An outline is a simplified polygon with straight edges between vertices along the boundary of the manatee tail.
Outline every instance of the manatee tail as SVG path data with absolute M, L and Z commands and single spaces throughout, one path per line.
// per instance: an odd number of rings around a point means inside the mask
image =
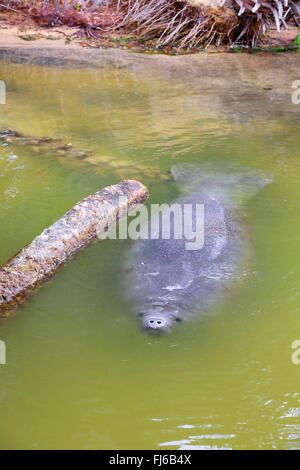
M 175 164 L 170 170 L 174 179 L 184 190 L 200 191 L 215 196 L 219 195 L 226 199 L 239 204 L 252 197 L 262 188 L 268 184 L 272 183 L 273 179 L 272 175 L 260 171 L 252 168 L 248 168 L 240 165 L 226 165 L 206 163 L 197 166 L 190 163 Z

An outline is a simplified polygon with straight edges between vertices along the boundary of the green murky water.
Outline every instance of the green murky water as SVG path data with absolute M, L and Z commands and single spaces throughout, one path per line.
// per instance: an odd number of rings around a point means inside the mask
M 6 55 L 0 63 L 0 77 L 7 84 L 7 105 L 0 105 L 0 127 L 11 127 L 27 135 L 58 137 L 64 142 L 92 152 L 87 158 L 68 157 L 49 150 L 37 151 L 30 145 L 9 145 L 0 147 L 0 262 L 4 262 L 83 197 L 123 178 L 139 178 L 151 189 L 151 202 L 168 202 L 178 194 L 168 172 L 172 164 L 182 161 L 222 161 L 239 162 L 274 173 L 274 182 L 245 205 L 252 242 L 252 258 L 249 273 L 227 299 L 203 322 L 196 320 L 181 326 L 168 337 L 153 339 L 141 334 L 124 296 L 122 285 L 122 261 L 129 247 L 128 241 L 103 241 L 88 247 L 37 292 L 18 313 L 15 318 L 0 326 L 0 339 L 6 341 L 7 365 L 0 365 L 0 447 L 34 449 L 56 448 L 91 449 L 174 449 L 228 448 L 239 449 L 300 448 L 300 366 L 292 363 L 292 342 L 300 338 L 299 316 L 300 312 L 300 106 L 291 103 L 291 83 L 299 78 L 297 55 L 267 56 L 215 56 L 162 59 L 120 55 L 106 56 L 89 66 L 53 64 L 46 60 L 31 64 L 10 62 Z

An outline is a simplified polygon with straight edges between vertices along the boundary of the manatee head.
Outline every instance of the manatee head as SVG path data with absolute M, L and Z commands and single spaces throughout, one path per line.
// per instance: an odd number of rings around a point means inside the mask
M 153 334 L 164 334 L 169 333 L 176 322 L 180 322 L 181 319 L 172 315 L 159 312 L 154 312 L 152 313 L 142 313 L 138 315 L 141 317 L 141 324 L 142 330 L 148 333 Z

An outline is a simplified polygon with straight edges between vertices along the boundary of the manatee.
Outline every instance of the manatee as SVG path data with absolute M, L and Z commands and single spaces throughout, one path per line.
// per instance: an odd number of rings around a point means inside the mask
M 260 189 L 272 181 L 272 177 L 253 170 L 239 169 L 234 167 L 212 168 L 208 165 L 204 167 L 199 167 L 189 164 L 179 164 L 172 167 L 171 172 L 183 195 L 176 202 L 182 210 L 187 203 L 192 207 L 192 227 L 194 231 L 204 221 L 204 242 L 199 249 L 186 249 L 187 238 L 176 239 L 179 224 L 184 232 L 184 220 L 174 216 L 174 212 L 170 211 L 170 239 L 164 239 L 162 235 L 162 223 L 158 224 L 159 228 L 155 239 L 151 238 L 151 223 L 147 229 L 148 236 L 133 243 L 128 255 L 126 267 L 127 276 L 126 283 L 135 313 L 139 316 L 143 330 L 154 333 L 169 333 L 174 325 L 191 318 L 196 314 L 204 315 L 210 312 L 218 300 L 224 295 L 229 283 L 240 277 L 242 267 L 249 254 L 249 245 L 242 207 L 244 201 L 255 194 Z M 204 217 L 199 221 L 195 205 L 201 205 L 204 209 Z M 165 216 L 166 208 L 154 218 L 156 225 Z

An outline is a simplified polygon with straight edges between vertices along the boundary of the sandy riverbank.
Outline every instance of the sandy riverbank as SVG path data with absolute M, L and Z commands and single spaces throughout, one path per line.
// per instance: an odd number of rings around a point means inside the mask
M 57 26 L 49 28 L 39 26 L 34 20 L 23 13 L 19 13 L 7 11 L 0 11 L 0 48 L 8 47 L 29 49 L 27 48 L 60 49 L 65 48 L 70 51 L 78 49 L 124 49 L 130 52 L 140 52 L 152 54 L 175 55 L 185 55 L 187 51 L 171 49 L 167 47 L 157 50 L 154 43 L 152 41 L 144 43 L 137 42 L 134 38 L 130 39 L 125 39 L 120 36 L 105 36 L 96 40 L 86 35 L 83 29 L 77 27 Z M 286 47 L 293 43 L 299 34 L 299 29 L 295 27 L 291 27 L 288 29 L 277 32 L 275 28 L 270 28 L 265 38 L 263 46 L 267 48 Z M 204 52 L 209 53 L 232 52 L 237 48 L 231 48 L 210 46 Z M 195 50 L 196 54 L 203 51 Z

